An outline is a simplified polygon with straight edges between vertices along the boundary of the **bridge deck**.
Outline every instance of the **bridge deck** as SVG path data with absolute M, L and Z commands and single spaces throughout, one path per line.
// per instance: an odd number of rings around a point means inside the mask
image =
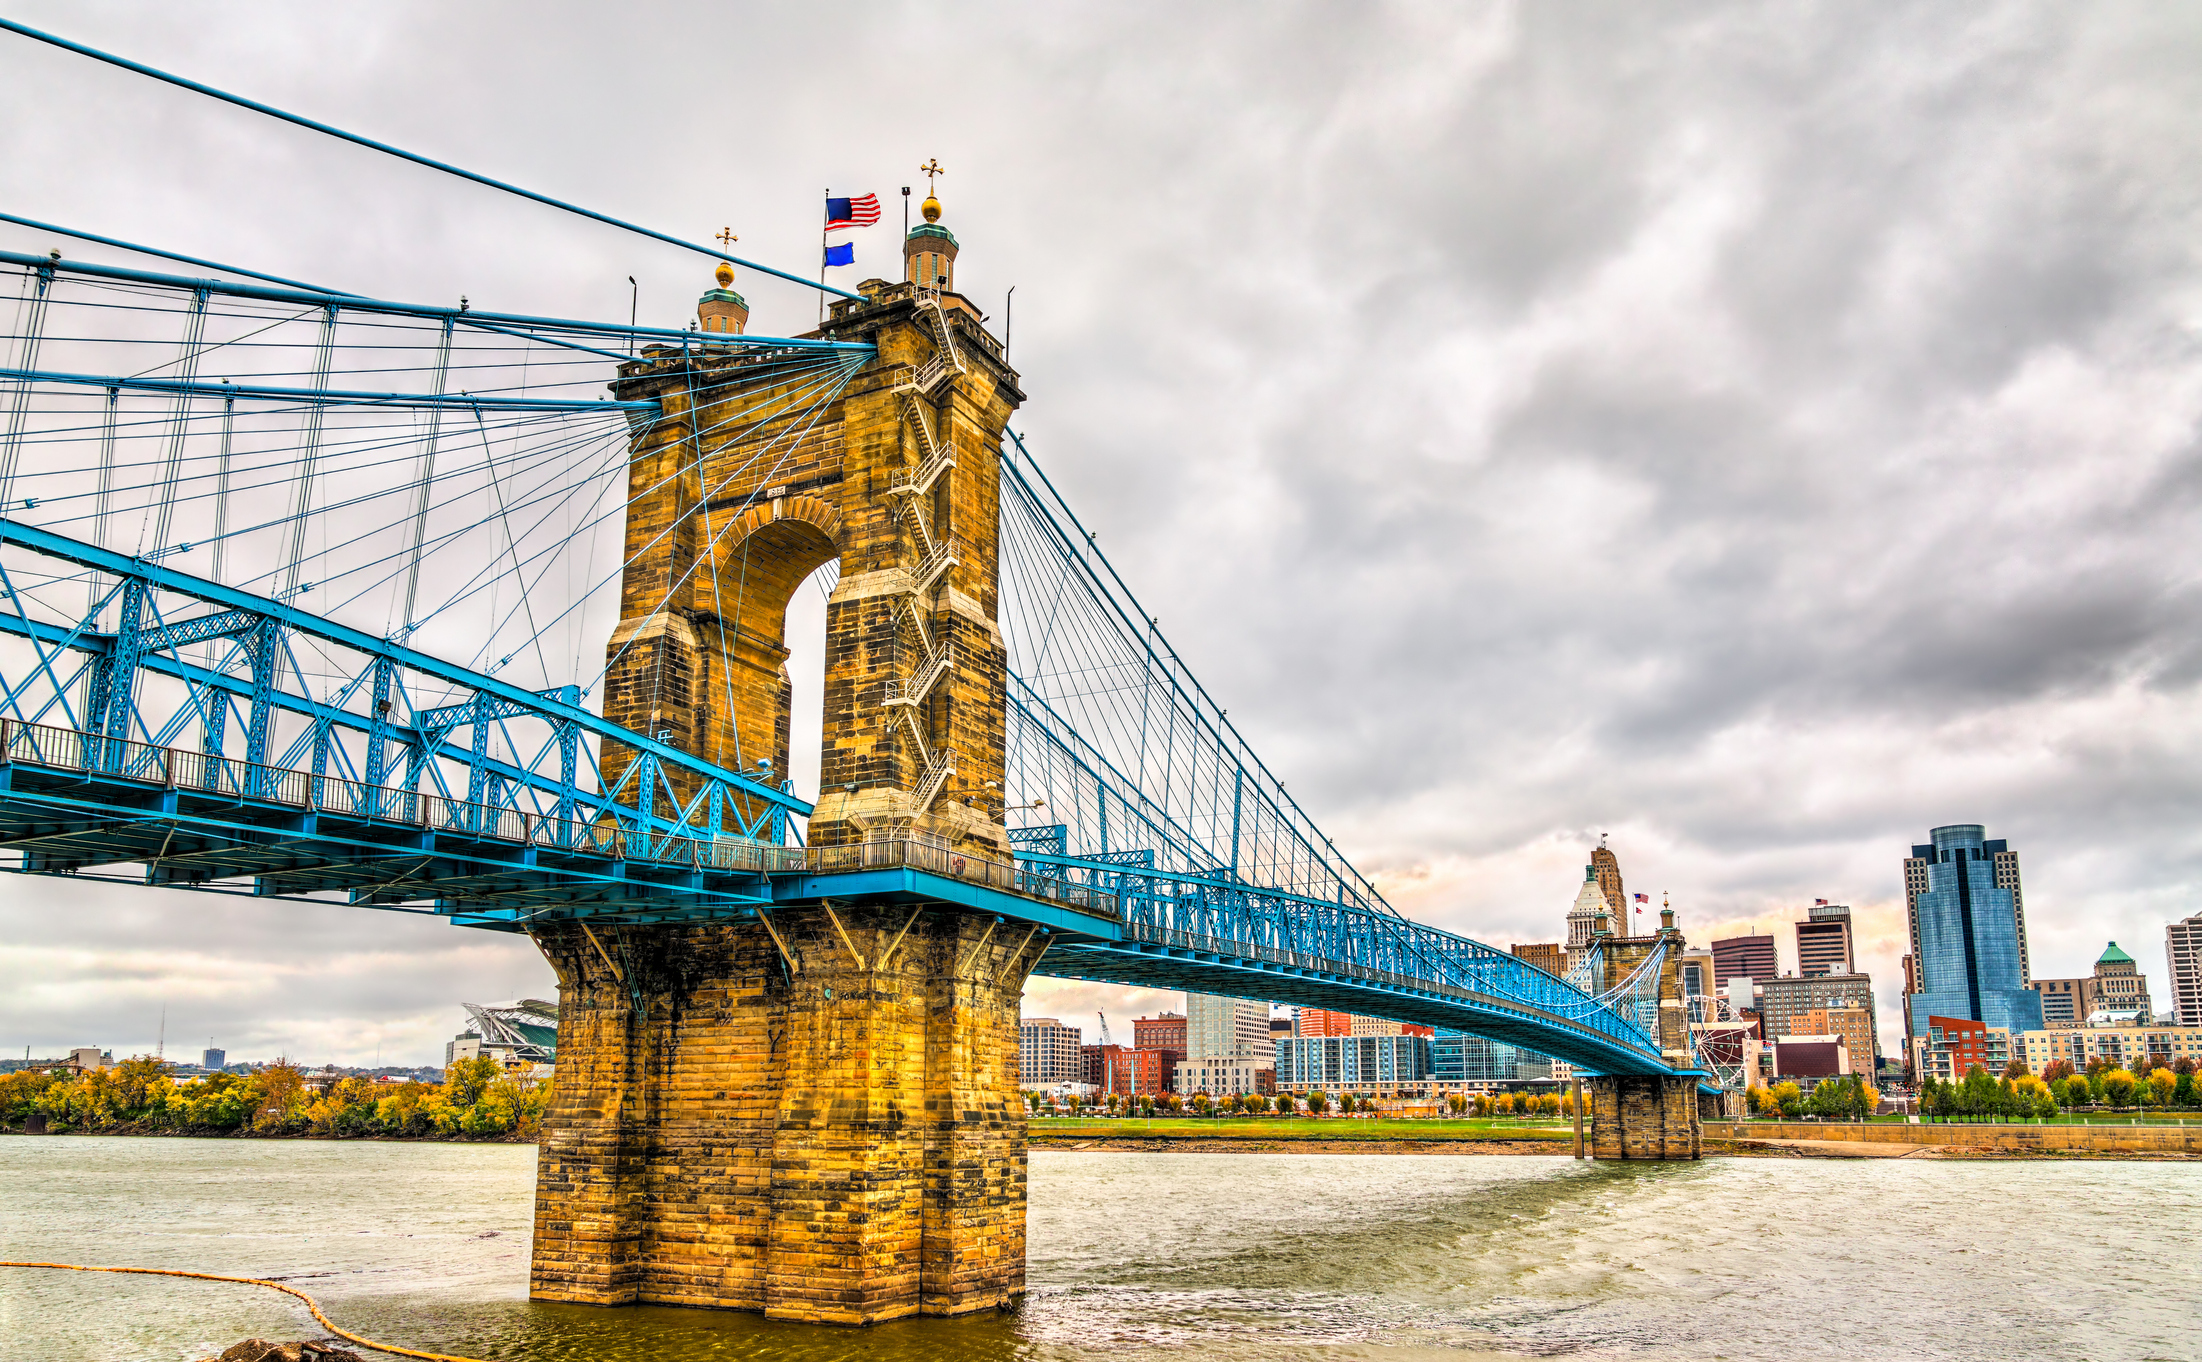
M 900 839 L 826 848 L 771 846 L 752 841 L 639 834 L 608 822 L 574 823 L 436 796 L 11 721 L 0 721 L 0 845 L 21 853 L 26 873 L 89 874 L 108 867 L 143 866 L 139 883 L 296 899 L 340 893 L 352 905 L 436 913 L 462 925 L 513 931 L 564 918 L 643 923 L 712 918 L 822 900 L 955 904 L 1043 928 L 1051 940 L 1038 972 L 1059 977 L 1266 998 L 1470 1031 L 1607 1073 L 1674 1072 L 1600 1008 L 1576 1017 L 1518 996 L 1507 972 L 1492 972 L 1487 988 L 1386 968 L 1332 948 L 1300 949 L 1166 926 L 1168 912 L 1190 902 L 1263 899 L 1254 886 L 1174 882 L 1069 858 L 1005 862 L 954 853 L 924 841 Z

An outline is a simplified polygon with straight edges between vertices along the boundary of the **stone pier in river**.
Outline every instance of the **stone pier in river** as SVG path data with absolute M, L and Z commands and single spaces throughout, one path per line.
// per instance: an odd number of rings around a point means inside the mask
M 1586 1080 L 1591 1093 L 1590 1156 L 1598 1160 L 1695 1160 L 1701 1156 L 1702 1126 L 1698 1077 L 1686 1075 L 1602 1075 Z M 1683 940 L 1670 911 L 1663 911 L 1661 931 L 1644 937 L 1600 936 L 1602 977 L 1594 982 L 1595 991 L 1614 990 L 1665 943 L 1658 985 L 1657 1038 L 1664 1060 L 1681 1070 L 1693 1069 L 1688 1032 L 1688 1013 L 1679 972 Z
M 956 244 L 933 201 L 906 244 L 906 283 L 865 282 L 861 299 L 834 304 L 825 331 L 878 351 L 838 392 L 817 371 L 765 380 L 749 352 L 707 341 L 747 321 L 728 268 L 700 304 L 698 345 L 654 348 L 621 369 L 620 398 L 658 400 L 663 413 L 633 438 L 621 622 L 609 643 L 605 715 L 728 768 L 786 772 L 790 722 L 784 622 L 790 595 L 829 561 L 842 569 L 828 603 L 821 797 L 808 834 L 815 868 L 879 873 L 877 891 L 806 891 L 802 877 L 774 879 L 771 909 L 730 920 L 591 926 L 585 917 L 537 932 L 561 986 L 557 1078 L 540 1157 L 531 1292 L 538 1300 L 737 1308 L 798 1320 L 854 1324 L 1006 1306 L 1024 1291 L 1025 1129 L 1018 1073 L 1018 998 L 1047 938 L 1035 929 L 910 891 L 899 870 L 929 855 L 945 874 L 1011 860 L 1003 819 L 1005 654 L 998 618 L 998 444 L 1022 393 L 977 311 L 951 290 Z M 621 781 L 636 755 L 607 747 L 605 779 Z

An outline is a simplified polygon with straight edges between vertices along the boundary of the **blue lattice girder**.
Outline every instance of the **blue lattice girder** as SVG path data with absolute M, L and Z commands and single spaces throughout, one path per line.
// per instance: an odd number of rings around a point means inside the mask
M 92 659 L 95 671 L 112 674 L 91 689 L 104 722 L 92 730 L 118 737 L 134 732 L 149 740 L 169 717 L 135 714 L 117 727 L 115 706 L 135 706 L 136 686 L 124 669 L 160 674 L 187 683 L 195 707 L 208 695 L 239 695 L 250 702 L 247 765 L 269 765 L 267 728 L 277 710 L 302 716 L 324 731 L 335 727 L 404 745 L 415 776 L 446 754 L 446 737 L 485 713 L 492 722 L 521 715 L 548 725 L 554 736 L 545 749 L 561 758 L 556 774 L 482 754 L 469 754 L 474 769 L 518 791 L 530 790 L 643 833 L 690 836 L 704 830 L 601 794 L 576 788 L 570 745 L 554 735 L 568 731 L 609 741 L 652 759 L 668 811 L 690 812 L 671 797 L 668 772 L 721 788 L 726 803 L 749 811 L 737 835 L 756 837 L 776 809 L 807 815 L 812 807 L 784 790 L 685 753 L 581 709 L 572 688 L 536 693 L 317 616 L 295 607 L 0 517 L 0 545 L 12 544 L 116 578 L 124 598 L 141 599 L 155 590 L 219 607 L 216 615 L 150 627 L 128 608 L 118 634 L 96 632 L 84 619 L 62 624 L 40 619 L 10 582 L 0 586 L 0 630 L 43 645 L 40 664 L 19 676 L 0 675 L 0 708 L 19 721 L 30 721 L 58 703 L 66 715 L 68 678 L 55 671 L 56 653 L 75 653 Z M 395 725 L 384 712 L 360 713 L 281 686 L 278 650 L 285 634 L 296 634 L 347 650 L 362 660 L 344 695 L 360 693 L 379 662 L 482 697 L 424 712 L 438 722 Z M 250 680 L 188 661 L 172 651 L 182 639 L 241 637 L 250 662 Z M 23 709 L 35 690 L 46 694 L 46 704 L 34 712 Z M 453 722 L 453 710 L 472 712 Z

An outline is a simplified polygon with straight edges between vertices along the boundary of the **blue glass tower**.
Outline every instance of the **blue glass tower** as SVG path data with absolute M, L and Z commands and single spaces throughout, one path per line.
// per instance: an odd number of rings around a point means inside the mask
M 1932 830 L 1930 844 L 1914 846 L 1907 870 L 1918 990 L 1908 997 L 1907 1016 L 1913 1035 L 1925 1033 L 1931 1016 L 1968 1019 L 2015 1032 L 2043 1028 L 2040 995 L 2026 987 L 2025 937 L 2014 857 L 2003 840 L 1988 841 L 1981 825 L 1951 825 Z

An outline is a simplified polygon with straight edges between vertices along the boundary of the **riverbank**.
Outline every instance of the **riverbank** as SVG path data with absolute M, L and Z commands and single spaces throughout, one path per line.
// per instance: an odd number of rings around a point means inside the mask
M 1028 1144 L 1035 1149 L 1135 1152 L 1563 1154 L 1573 1149 L 1571 1126 L 1492 1119 L 1301 1118 L 1247 1117 L 1145 1119 L 1033 1117 L 1028 1124 Z
M 1076 1152 L 1205 1153 L 1566 1155 L 1574 1151 L 1571 1126 L 1524 1124 L 1500 1120 L 1302 1119 L 1250 1118 L 1158 1119 L 1033 1118 L 1027 1132 L 1031 1149 Z M 2202 1159 L 2202 1124 L 1923 1124 L 1748 1121 L 1705 1123 L 1702 1153 L 1708 1157 L 2000 1159 Z
M 1567 1156 L 1572 1150 L 1572 1142 L 1541 1139 L 1491 1139 L 1363 1138 L 1336 1140 L 1293 1138 L 1166 1136 L 1148 1138 L 1118 1137 L 1033 1136 L 1027 1142 L 1033 1151 L 1116 1153 L 1155 1153 L 1480 1155 L 1512 1155 Z
M 436 1132 L 417 1134 L 359 1133 L 320 1133 L 309 1131 L 266 1131 L 227 1127 L 172 1127 L 132 1122 L 103 1127 L 52 1127 L 40 1129 L 0 1125 L 0 1136 L 51 1138 L 114 1136 L 149 1138 L 246 1140 L 251 1141 L 305 1141 L 331 1143 L 482 1144 L 536 1144 L 537 1135 L 512 1133 L 477 1134 Z
M 2089 1158 L 2202 1160 L 2202 1124 L 1927 1124 L 1749 1121 L 1704 1123 L 1704 1137 L 1708 1150 L 1717 1143 L 1725 1152 L 1815 1157 Z

